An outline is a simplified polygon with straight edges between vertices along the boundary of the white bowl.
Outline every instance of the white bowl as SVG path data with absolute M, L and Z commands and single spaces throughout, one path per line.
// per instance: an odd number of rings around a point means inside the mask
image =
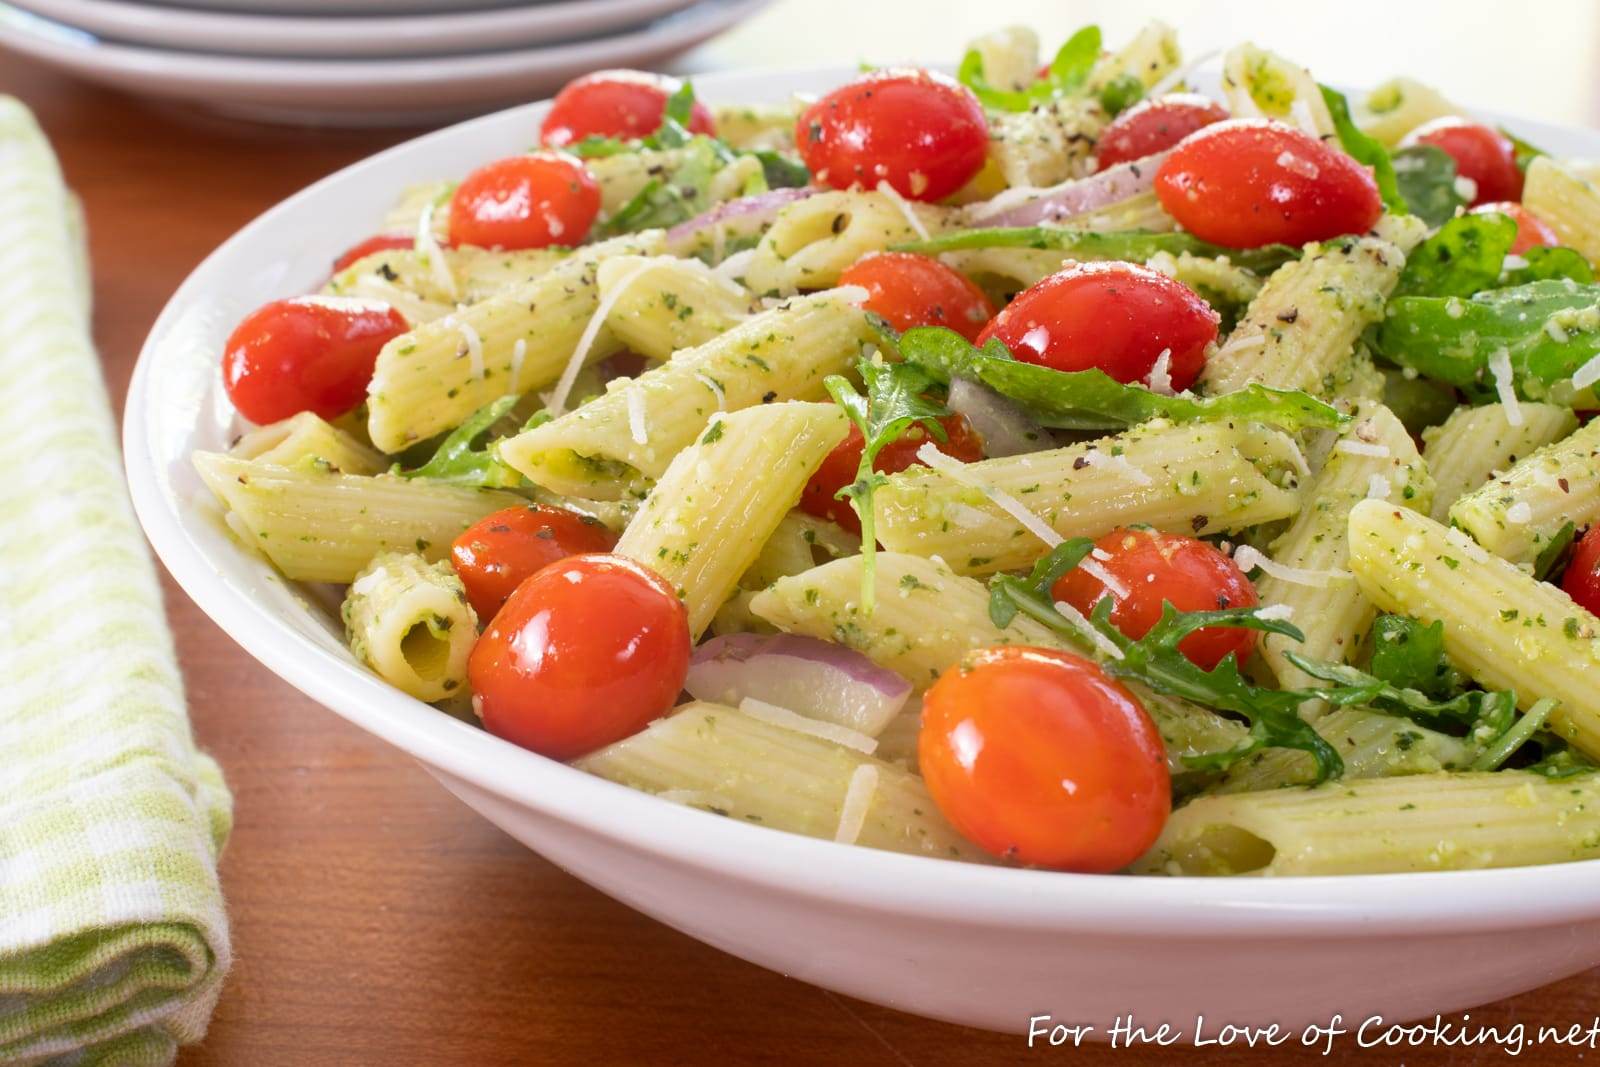
M 192 449 L 225 447 L 234 419 L 219 384 L 218 355 L 225 335 L 242 314 L 265 300 L 306 290 L 323 280 L 332 254 L 372 231 L 391 196 L 407 184 L 456 175 L 475 162 L 524 149 L 544 107 L 531 104 L 422 137 L 329 177 L 272 209 L 220 247 L 183 284 L 159 318 L 137 364 L 126 407 L 124 443 L 134 502 L 148 535 L 177 581 L 218 625 L 276 674 L 342 716 L 416 757 L 452 792 L 524 843 L 606 893 L 712 945 L 762 965 L 851 996 L 952 1022 L 1023 1033 L 1037 1014 L 1101 1028 L 1130 1012 L 1142 1025 L 1168 1021 L 1191 1038 L 1196 1015 L 1215 1023 L 1309 1025 L 1340 1014 L 1349 1025 L 1376 1014 L 1395 1020 L 1464 1009 L 1577 973 L 1600 962 L 1600 861 L 1522 869 L 1339 878 L 1192 880 L 1073 875 L 986 867 L 881 852 L 776 832 L 655 799 L 526 752 L 405 696 L 355 663 L 334 623 L 224 532 L 188 460 Z M 773 101 L 838 84 L 856 71 L 718 75 L 696 79 L 704 96 L 717 101 Z M 1516 125 L 1531 139 L 1561 153 L 1597 154 L 1600 135 L 1524 122 Z
M 14 0 L 14 6 L 115 43 L 253 56 L 320 57 L 392 57 L 502 50 L 555 43 L 632 28 L 694 4 L 698 0 L 570 0 L 497 9 L 386 16 L 281 15 L 250 13 L 192 11 L 121 0 Z
M 260 121 L 358 126 L 417 124 L 445 121 L 549 92 L 575 76 L 606 67 L 654 65 L 720 33 L 767 4 L 771 0 L 702 0 L 649 24 L 609 35 L 550 45 L 489 52 L 385 58 L 301 58 L 246 56 L 107 43 L 94 35 L 33 14 L 0 1 L 0 48 L 9 48 L 101 84 L 152 97 L 187 100 L 216 111 Z

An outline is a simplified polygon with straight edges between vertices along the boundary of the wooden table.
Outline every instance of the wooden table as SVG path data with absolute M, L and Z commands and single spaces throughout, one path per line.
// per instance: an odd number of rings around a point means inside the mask
M 455 801 L 410 761 L 294 692 L 236 647 L 169 582 L 165 592 L 199 739 L 223 764 L 236 798 L 237 823 L 221 869 L 233 924 L 235 964 L 204 1045 L 184 1052 L 184 1064 L 391 1064 L 836 1062 L 894 1067 L 996 1060 L 1027 1055 L 1023 1040 L 929 1022 L 818 990 L 722 954 L 626 909 L 540 859 Z M 17 94 L 37 111 L 87 209 L 92 240 L 97 336 L 118 409 L 141 340 L 167 296 L 204 254 L 258 212 L 316 178 L 406 136 L 400 133 L 306 133 L 237 126 L 171 112 L 81 85 L 0 53 L 0 91 Z M 1600 1012 L 1600 970 L 1473 1013 L 1474 1019 L 1498 1025 L 1585 1022 Z M 1119 1063 L 1218 1062 L 1226 1053 L 1085 1049 L 1075 1059 Z M 1329 1060 L 1394 1061 L 1398 1053 L 1361 1053 L 1346 1043 Z M 1407 1064 L 1456 1062 L 1448 1050 L 1405 1051 Z M 1525 1052 L 1519 1062 L 1571 1063 L 1571 1052 Z M 1253 1062 L 1282 1064 L 1307 1052 L 1256 1053 Z M 1458 1054 L 1475 1062 L 1500 1055 L 1492 1049 Z

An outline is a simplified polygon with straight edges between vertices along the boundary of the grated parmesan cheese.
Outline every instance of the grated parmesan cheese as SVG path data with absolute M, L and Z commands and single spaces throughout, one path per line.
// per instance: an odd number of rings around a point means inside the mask
M 737 707 L 740 712 L 756 720 L 794 732 L 808 735 L 853 749 L 869 755 L 876 750 L 878 742 L 870 736 L 837 724 L 810 718 L 787 708 L 746 696 Z
M 518 338 L 513 346 L 510 367 L 510 384 L 513 391 L 517 391 L 520 383 L 521 372 L 527 352 L 526 338 Z
M 642 389 L 636 384 L 632 384 L 627 389 L 625 398 L 630 435 L 635 444 L 648 445 L 648 437 L 644 400 Z
M 465 353 L 469 356 L 471 374 L 475 379 L 482 380 L 485 376 L 483 344 L 480 336 L 474 327 L 465 322 L 453 322 L 455 327 L 462 336 Z
M 1524 421 L 1513 386 L 1513 376 L 1508 349 L 1503 347 L 1496 350 L 1489 358 L 1488 367 L 1494 380 L 1495 387 L 1500 403 L 1504 406 L 1507 423 L 1512 426 L 1522 426 Z
M 1288 621 L 1292 619 L 1294 613 L 1291 605 L 1281 604 L 1274 604 L 1262 608 L 1255 613 L 1258 618 L 1271 621 Z
M 870 764 L 863 764 L 854 769 L 844 795 L 839 822 L 833 839 L 838 843 L 855 844 L 864 825 L 867 812 L 876 793 L 880 777 L 878 768 Z
M 1086 573 L 1100 581 L 1110 593 L 1119 599 L 1124 598 L 1129 594 L 1129 588 L 1099 562 L 1093 559 L 1086 559 L 1080 562 L 1079 567 Z
M 876 191 L 883 195 L 892 202 L 905 218 L 908 224 L 921 240 L 926 241 L 930 239 L 930 233 L 909 202 L 887 181 L 879 181 L 876 187 Z
M 719 411 L 726 411 L 726 406 L 725 392 L 721 384 L 709 376 L 701 372 L 696 372 L 694 377 L 711 391 L 716 398 Z
M 1387 458 L 1391 457 L 1391 450 L 1385 445 L 1344 438 L 1335 443 L 1335 450 L 1344 453 L 1379 458 Z
M 1392 486 L 1388 478 L 1381 474 L 1375 473 L 1369 476 L 1368 485 L 1366 496 L 1370 499 L 1376 499 L 1387 500 L 1392 490 Z
M 1086 465 L 1103 467 L 1109 470 L 1116 470 L 1137 485 L 1146 486 L 1153 484 L 1153 479 L 1122 456 L 1109 454 L 1102 451 L 1092 449 L 1085 452 L 1083 456 Z
M 1586 362 L 1575 371 L 1572 377 L 1572 383 L 1575 389 L 1586 389 L 1600 380 L 1600 355 L 1597 355 Z
M 1531 521 L 1533 516 L 1531 506 L 1525 501 L 1517 501 L 1508 508 L 1505 514 L 1507 521 L 1519 525 L 1525 525 Z
M 1096 628 L 1090 620 L 1070 604 L 1063 601 L 1058 601 L 1053 605 L 1057 611 L 1090 639 L 1097 649 L 1110 658 L 1115 659 L 1123 659 L 1124 655 L 1121 650 Z
M 595 312 L 591 316 L 555 388 L 550 394 L 547 406 L 554 417 L 564 412 L 570 393 L 605 320 L 620 298 L 635 281 L 657 263 L 654 259 L 645 259 L 638 263 L 618 280 L 613 289 L 598 302 Z
M 1240 568 L 1247 573 L 1258 568 L 1271 577 L 1293 584 L 1320 588 L 1325 587 L 1332 581 L 1352 580 L 1354 576 L 1351 572 L 1342 570 L 1318 570 L 1299 568 L 1277 563 L 1258 550 L 1248 545 L 1241 545 L 1235 551 L 1233 558 Z
M 450 299 L 455 300 L 460 294 L 449 263 L 433 231 L 433 221 L 437 200 L 425 206 L 420 215 L 413 249 L 429 269 L 435 282 Z
M 1175 396 L 1170 370 L 1171 360 L 1171 348 L 1164 348 L 1157 357 L 1146 380 L 1146 384 L 1152 391 L 1164 396 Z
M 357 596 L 365 596 L 370 594 L 391 577 L 385 568 L 380 566 L 357 578 L 349 587 L 350 594 Z
M 968 469 L 968 465 L 941 452 L 931 440 L 923 444 L 916 454 L 917 458 L 931 468 L 979 491 L 1052 549 L 1061 544 L 1064 539 L 1039 516 L 1028 509 L 1009 493 L 991 487 Z

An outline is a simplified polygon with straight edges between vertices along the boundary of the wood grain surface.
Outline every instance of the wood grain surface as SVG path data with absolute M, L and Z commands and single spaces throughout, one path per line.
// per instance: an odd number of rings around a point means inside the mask
M 1488 1063 L 1505 1056 L 1498 1048 L 1359 1051 L 1348 1041 L 1326 1058 L 1296 1048 L 1243 1054 L 1214 1050 L 1028 1050 L 1022 1039 L 938 1024 L 830 994 L 720 953 L 626 909 L 534 855 L 459 804 L 409 760 L 292 691 L 227 639 L 169 581 L 166 595 L 200 743 L 220 759 L 236 796 L 237 824 L 221 868 L 233 926 L 235 963 L 206 1041 L 179 1058 L 184 1064 L 837 1063 L 895 1067 L 1069 1057 L 1076 1063 L 1358 1062 Z M 409 134 L 282 131 L 206 120 L 83 86 L 22 60 L 0 54 L 0 91 L 18 95 L 38 113 L 86 205 L 92 242 L 97 338 L 118 409 L 140 343 L 168 294 L 207 252 L 251 217 L 312 180 Z M 1600 1013 L 1600 970 L 1471 1014 L 1495 1026 L 1587 1023 Z M 1527 1051 L 1518 1063 L 1575 1063 L 1578 1052 L 1546 1048 Z

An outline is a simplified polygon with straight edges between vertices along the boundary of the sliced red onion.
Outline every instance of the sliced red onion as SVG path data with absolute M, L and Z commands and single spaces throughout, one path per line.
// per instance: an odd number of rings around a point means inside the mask
M 696 699 L 738 706 L 743 699 L 752 698 L 875 737 L 903 707 L 913 688 L 902 676 L 879 666 L 857 651 L 825 641 L 791 634 L 764 635 L 743 633 L 714 637 L 695 650 L 684 687 Z
M 726 201 L 691 219 L 670 228 L 665 238 L 667 252 L 674 255 L 686 255 L 699 246 L 705 231 L 719 224 L 723 226 L 726 239 L 753 236 L 774 220 L 783 207 L 816 194 L 820 189 L 808 187 L 783 188 Z
M 1055 447 L 1053 438 L 1009 400 L 985 386 L 958 378 L 952 378 L 948 398 L 949 408 L 965 417 L 983 440 L 985 456 L 992 458 L 1025 454 Z
M 1059 222 L 1072 217 L 1096 211 L 1146 192 L 1152 188 L 1156 171 L 1171 149 L 1114 166 L 1091 176 L 1040 189 L 1017 188 L 1005 191 L 990 200 L 972 205 L 967 211 L 970 225 L 986 227 L 1019 227 Z

